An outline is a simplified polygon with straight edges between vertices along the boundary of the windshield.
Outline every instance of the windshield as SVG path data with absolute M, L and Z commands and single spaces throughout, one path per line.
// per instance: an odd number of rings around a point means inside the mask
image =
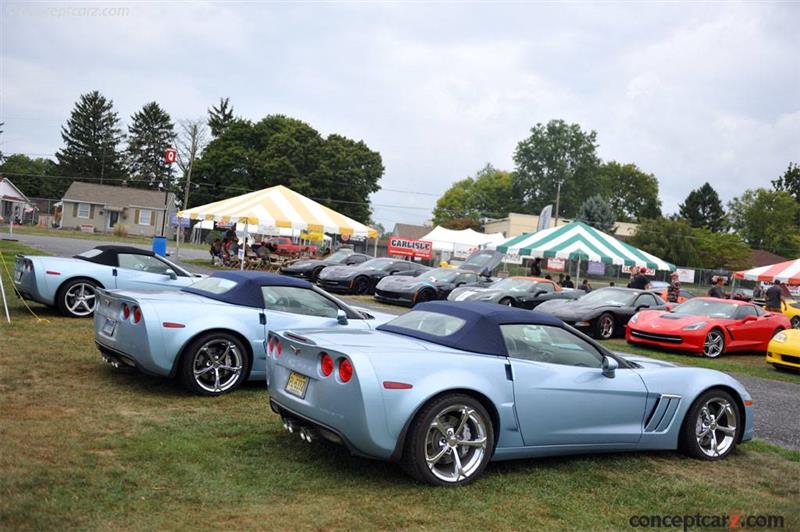
M 352 254 L 352 252 L 346 251 L 337 251 L 325 259 L 326 261 L 334 263 L 339 263 L 343 261 Z
M 381 270 L 387 267 L 395 262 L 394 259 L 384 258 L 375 258 L 362 263 L 359 267 L 364 269 Z
M 419 275 L 419 279 L 423 280 L 434 281 L 449 282 L 455 279 L 459 272 L 451 269 L 442 268 L 422 273 L 424 274 Z
M 582 303 L 591 303 L 615 306 L 629 306 L 633 304 L 634 299 L 638 296 L 638 292 L 631 292 L 623 289 L 607 288 L 601 288 L 579 298 Z
M 426 311 L 415 311 L 413 310 L 390 321 L 386 324 L 396 327 L 421 332 L 435 336 L 448 336 L 453 334 L 462 328 L 467 322 L 463 319 L 453 316 Z
M 192 285 L 192 288 L 203 291 L 219 295 L 227 292 L 234 288 L 237 284 L 236 282 L 228 279 L 213 277 L 208 277 L 198 281 Z
M 692 299 L 674 308 L 673 313 L 684 315 L 703 316 L 711 318 L 719 318 L 732 319 L 736 312 L 738 305 L 721 301 L 717 301 L 697 299 Z
M 502 290 L 516 292 L 526 292 L 531 290 L 536 283 L 535 281 L 524 279 L 505 278 L 490 285 L 492 289 Z

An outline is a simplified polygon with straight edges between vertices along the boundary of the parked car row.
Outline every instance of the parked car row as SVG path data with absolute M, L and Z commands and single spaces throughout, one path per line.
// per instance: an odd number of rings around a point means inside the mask
M 308 444 L 322 438 L 342 445 L 355 455 L 400 462 L 409 474 L 428 484 L 447 486 L 469 483 L 481 475 L 490 461 L 594 452 L 678 450 L 701 460 L 720 460 L 753 436 L 753 400 L 739 381 L 722 372 L 612 352 L 582 331 L 603 339 L 624 333 L 630 342 L 701 351 L 708 357 L 739 349 L 766 349 L 771 364 L 800 359 L 800 340 L 786 316 L 761 310 L 750 303 L 696 297 L 673 307 L 652 291 L 608 287 L 585 294 L 562 289 L 546 279 L 520 277 L 491 281 L 494 254 L 480 251 L 456 269 L 429 269 L 414 262 L 383 258 L 347 264 L 347 252 L 315 273 L 318 263 L 295 268 L 294 276 L 252 271 L 222 271 L 206 277 L 194 275 L 153 254 L 116 246 L 99 248 L 70 259 L 18 256 L 13 280 L 22 296 L 60 307 L 69 316 L 93 315 L 95 341 L 102 358 L 116 367 L 132 367 L 149 374 L 176 378 L 196 394 L 215 396 L 232 392 L 247 381 L 265 381 L 271 409 L 281 416 L 285 429 Z M 404 294 L 415 307 L 399 316 L 351 306 L 322 289 L 328 286 L 338 291 Z M 447 301 L 418 301 L 430 295 Z M 398 288 L 384 291 L 382 282 Z

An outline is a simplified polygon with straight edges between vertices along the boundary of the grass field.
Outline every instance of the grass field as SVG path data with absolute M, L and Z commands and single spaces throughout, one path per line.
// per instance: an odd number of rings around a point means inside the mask
M 36 322 L 12 296 L 12 325 L 0 324 L 0 469 L 0 529 L 233 529 L 256 528 L 303 530 L 308 529 L 587 529 L 598 530 L 627 528 L 631 515 L 744 513 L 784 515 L 786 530 L 800 527 L 800 454 L 757 441 L 743 445 L 727 460 L 709 465 L 672 453 L 613 455 L 522 461 L 490 465 L 483 479 L 460 489 L 435 489 L 413 482 L 395 466 L 351 457 L 340 447 L 307 444 L 284 434 L 278 418 L 268 410 L 263 384 L 256 382 L 231 395 L 213 399 L 191 396 L 169 381 L 113 369 L 101 361 L 94 346 L 90 321 L 65 319 L 39 306 L 33 307 L 47 322 Z M 0 251 L 10 268 L 14 253 L 29 251 L 19 244 L 0 241 Z
M 122 237 L 109 233 L 89 233 L 68 229 L 54 229 L 35 226 L 14 226 L 14 234 L 46 236 L 51 236 L 61 238 L 66 238 L 90 240 L 109 241 L 124 243 L 141 244 L 150 245 L 153 238 L 149 237 L 131 235 Z M 180 247 L 188 249 L 208 249 L 208 245 L 204 244 L 197 244 L 182 242 Z M 8 226 L 4 225 L 0 231 L 0 238 L 13 238 L 8 232 Z M 174 239 L 169 241 L 169 247 L 174 247 L 175 243 Z

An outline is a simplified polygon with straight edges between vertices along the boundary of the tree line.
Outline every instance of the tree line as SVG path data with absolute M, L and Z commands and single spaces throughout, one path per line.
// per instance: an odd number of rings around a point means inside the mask
M 25 154 L 0 155 L 0 174 L 10 176 L 23 193 L 32 197 L 61 198 L 72 181 L 89 181 L 95 183 L 174 191 L 182 208 L 190 160 L 194 159 L 186 204 L 190 207 L 277 185 L 285 185 L 361 222 L 368 223 L 371 217 L 369 196 L 378 190 L 384 167 L 380 153 L 371 149 L 364 143 L 335 133 L 324 137 L 310 125 L 300 120 L 281 115 L 271 115 L 255 122 L 236 116 L 228 98 L 221 98 L 219 103 L 210 107 L 204 119 L 175 122 L 157 102 L 149 102 L 131 116 L 128 126 L 124 130 L 112 101 L 96 90 L 80 96 L 61 130 L 63 145 L 55 155 L 55 160 L 48 158 L 32 158 Z M 166 162 L 165 153 L 170 146 L 178 150 L 177 168 Z
M 739 269 L 749 267 L 750 248 L 766 250 L 787 257 L 800 256 L 800 167 L 791 162 L 785 173 L 771 182 L 772 187 L 747 190 L 724 207 L 716 191 L 708 182 L 690 192 L 680 205 L 678 213 L 666 217 L 662 214 L 658 179 L 635 164 L 601 160 L 597 153 L 597 134 L 561 120 L 552 120 L 545 124 L 535 124 L 528 137 L 518 143 L 513 155 L 514 169 L 510 171 L 497 169 L 489 163 L 474 175 L 454 183 L 438 200 L 433 212 L 434 223 L 450 228 L 480 228 L 488 219 L 505 217 L 511 212 L 537 215 L 545 205 L 555 205 L 558 196 L 558 217 L 582 220 L 604 232 L 612 232 L 617 222 L 634 222 L 640 225 L 631 243 L 670 262 L 698 267 Z

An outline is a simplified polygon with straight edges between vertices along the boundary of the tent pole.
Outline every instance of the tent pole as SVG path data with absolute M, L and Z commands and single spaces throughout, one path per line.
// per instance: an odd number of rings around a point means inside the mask
M 2 295 L 6 319 L 9 324 L 11 323 L 6 295 L 4 290 L 4 286 L 2 278 L 2 275 L 0 275 L 0 292 Z
M 245 227 L 243 242 L 242 248 L 243 254 L 242 252 L 242 257 L 240 260 L 240 271 L 244 270 L 244 263 L 247 256 L 246 251 L 247 240 L 248 234 L 249 222 L 246 222 Z
M 374 240 L 374 251 L 373 256 L 377 258 L 378 239 L 378 235 L 377 234 Z
M 580 273 L 581 257 L 579 256 L 577 260 L 576 269 L 576 282 L 575 280 L 576 287 L 579 285 L 580 281 Z

